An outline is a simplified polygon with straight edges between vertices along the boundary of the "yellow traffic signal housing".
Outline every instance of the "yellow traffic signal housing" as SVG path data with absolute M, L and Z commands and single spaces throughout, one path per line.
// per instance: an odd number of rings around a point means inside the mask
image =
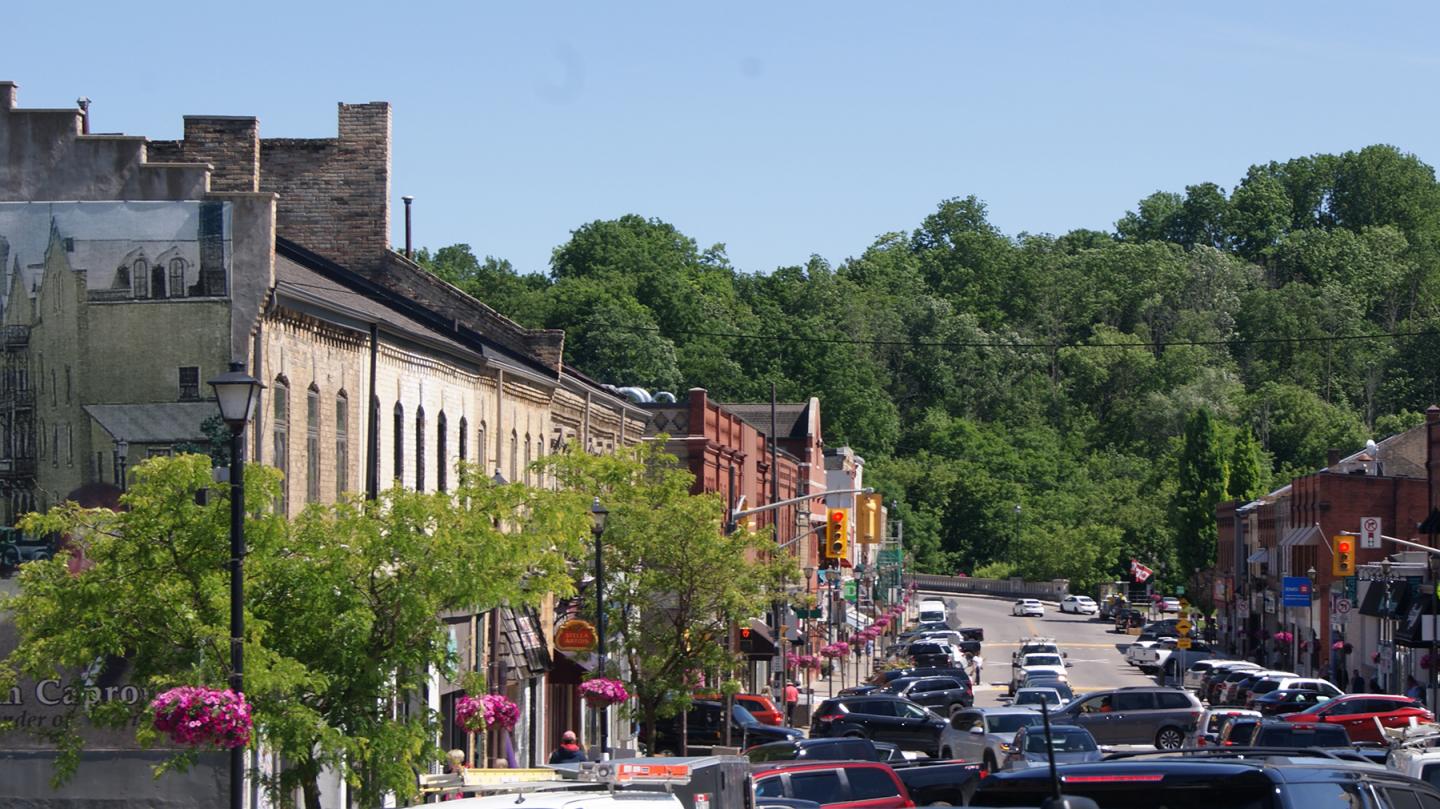
M 861 544 L 871 544 L 882 541 L 881 522 L 881 496 L 877 494 L 862 494 L 857 497 L 856 531 L 857 541 Z
M 1338 536 L 1333 538 L 1332 575 L 1337 577 L 1356 575 L 1356 566 L 1354 542 L 1352 538 L 1347 536 Z
M 827 515 L 826 531 L 822 548 L 822 558 L 837 560 L 848 557 L 848 516 L 845 509 L 829 509 Z

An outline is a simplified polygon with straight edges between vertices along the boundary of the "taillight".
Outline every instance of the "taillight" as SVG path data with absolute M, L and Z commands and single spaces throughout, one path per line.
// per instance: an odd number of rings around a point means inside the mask
M 816 721 L 825 722 L 832 722 L 843 718 L 844 714 L 830 714 L 816 717 Z
M 1148 783 L 1159 782 L 1164 778 L 1164 774 L 1148 774 L 1132 775 L 1118 774 L 1116 775 L 1061 775 L 1061 781 L 1067 783 L 1108 783 L 1131 782 L 1144 782 Z

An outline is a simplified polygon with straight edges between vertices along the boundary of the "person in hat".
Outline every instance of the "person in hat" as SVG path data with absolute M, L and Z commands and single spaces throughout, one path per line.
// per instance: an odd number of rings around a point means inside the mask
M 786 715 L 786 721 L 788 725 L 794 726 L 794 715 L 799 699 L 799 692 L 796 683 L 792 680 L 786 682 L 783 693 Z
M 584 752 L 577 743 L 577 737 L 574 731 L 566 730 L 561 736 L 561 743 L 549 757 L 548 763 L 553 764 L 571 763 L 585 761 L 586 757 Z

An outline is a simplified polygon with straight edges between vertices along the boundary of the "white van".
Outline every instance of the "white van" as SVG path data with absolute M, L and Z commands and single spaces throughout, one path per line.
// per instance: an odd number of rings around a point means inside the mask
M 918 603 L 918 622 L 923 623 L 947 623 L 947 612 L 945 602 L 938 600 L 925 600 Z

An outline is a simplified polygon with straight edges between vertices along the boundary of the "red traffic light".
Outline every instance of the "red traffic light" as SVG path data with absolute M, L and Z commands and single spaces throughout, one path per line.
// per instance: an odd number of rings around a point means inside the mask
M 832 510 L 830 513 L 830 519 L 837 524 L 844 522 L 845 517 L 843 511 L 839 510 Z
M 1348 541 L 1342 541 L 1337 543 L 1337 548 L 1338 552 L 1343 553 L 1349 553 L 1351 550 L 1351 543 Z
M 740 635 L 742 639 L 748 639 L 751 634 L 751 629 L 747 627 L 740 629 Z

